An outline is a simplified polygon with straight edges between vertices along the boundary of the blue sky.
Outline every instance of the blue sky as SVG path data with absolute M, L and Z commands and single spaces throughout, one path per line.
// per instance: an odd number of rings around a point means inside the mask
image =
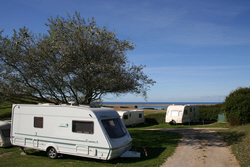
M 13 36 L 13 29 L 17 30 L 25 25 L 27 27 L 35 33 L 47 33 L 47 28 L 44 24 L 48 22 L 46 18 L 60 16 L 67 18 L 66 10 L 72 15 L 76 11 L 80 12 L 82 18 L 89 18 L 94 17 L 99 27 L 106 26 L 111 31 L 115 31 L 120 40 L 130 38 L 137 47 L 132 51 L 126 52 L 130 61 L 137 65 L 146 65 L 143 71 L 151 78 L 157 82 L 148 92 L 148 102 L 222 102 L 229 93 L 239 87 L 250 87 L 250 81 L 250 0 L 244 0 L 237 1 L 231 0 L 211 0 L 207 1 L 199 0 L 128 0 L 121 1 L 113 0 L 16 0 L 2 0 L 0 14 L 0 29 L 4 29 L 4 35 Z M 118 98 L 109 95 L 104 98 L 104 102 L 142 102 L 145 100 L 140 96 L 136 96 L 129 94 Z

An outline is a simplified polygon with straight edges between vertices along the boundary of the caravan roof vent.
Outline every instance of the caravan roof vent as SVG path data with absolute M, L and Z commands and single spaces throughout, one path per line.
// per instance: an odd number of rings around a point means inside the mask
M 38 103 L 38 105 L 56 105 L 53 103 Z
M 58 104 L 61 106 L 69 106 L 71 104 Z
M 78 106 L 83 107 L 90 108 L 90 106 L 88 105 L 80 105 Z
M 76 102 L 72 101 L 67 102 L 70 103 L 71 106 L 74 106 L 72 105 Z
M 100 103 L 98 102 L 92 102 L 91 104 L 90 102 L 90 107 L 93 108 L 100 108 Z

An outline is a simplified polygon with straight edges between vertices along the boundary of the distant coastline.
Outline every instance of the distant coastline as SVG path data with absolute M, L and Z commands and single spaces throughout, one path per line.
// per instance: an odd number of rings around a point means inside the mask
M 173 105 L 171 104 L 179 105 L 190 104 L 205 105 L 213 105 L 223 103 L 221 102 L 103 102 L 104 105 L 145 105 L 149 106 L 154 105 Z
M 214 105 L 222 103 L 220 102 L 103 102 L 103 105 L 120 106 L 137 106 L 138 109 L 149 108 L 153 108 L 159 110 L 164 109 L 162 108 L 167 108 L 168 106 L 173 104 L 178 105 L 192 104 L 193 105 Z

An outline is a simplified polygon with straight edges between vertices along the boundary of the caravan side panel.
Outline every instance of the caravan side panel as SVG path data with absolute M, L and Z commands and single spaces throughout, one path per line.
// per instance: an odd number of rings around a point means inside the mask
M 139 124 L 143 124 L 144 122 L 144 111 L 142 110 L 124 110 L 122 111 L 117 111 L 125 125 L 128 126 Z
M 21 105 L 17 106 L 13 106 L 12 124 L 11 141 L 13 145 L 25 147 L 32 148 L 45 151 L 49 147 L 54 147 L 58 153 L 67 154 L 86 157 L 102 159 L 106 160 L 110 152 L 110 146 L 101 128 L 98 120 L 93 113 L 91 113 L 87 110 L 78 110 L 73 108 L 70 110 L 66 107 L 54 107 L 24 106 Z M 77 126 L 82 124 L 87 125 L 89 128 L 82 129 Z M 91 114 L 92 118 L 88 115 Z M 69 110 L 69 114 L 67 110 Z
M 190 105 L 190 107 L 188 104 L 186 107 L 185 105 L 183 119 L 183 123 L 186 123 L 190 121 L 191 122 L 197 122 L 199 119 L 199 106 L 194 106 Z

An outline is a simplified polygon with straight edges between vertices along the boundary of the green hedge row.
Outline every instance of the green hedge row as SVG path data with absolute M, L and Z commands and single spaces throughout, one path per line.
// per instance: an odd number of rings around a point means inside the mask
M 223 104 L 218 104 L 216 105 L 203 105 L 199 106 L 199 114 L 200 120 L 209 121 L 217 121 L 218 117 L 218 114 L 225 111 L 224 110 Z
M 149 124 L 154 125 L 159 124 L 163 124 L 165 123 L 165 119 L 166 113 L 157 113 L 155 114 L 151 114 L 145 115 L 145 124 Z
M 225 105 L 225 113 L 228 121 L 230 125 L 234 126 L 237 125 L 241 125 L 245 124 L 250 123 L 250 87 L 242 87 L 238 88 L 229 94 L 226 98 L 224 103 Z

